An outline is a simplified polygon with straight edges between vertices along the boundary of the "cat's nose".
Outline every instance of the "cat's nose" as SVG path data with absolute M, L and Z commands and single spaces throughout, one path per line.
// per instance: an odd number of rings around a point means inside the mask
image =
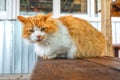
M 39 39 L 42 37 L 39 35 L 35 36 Z

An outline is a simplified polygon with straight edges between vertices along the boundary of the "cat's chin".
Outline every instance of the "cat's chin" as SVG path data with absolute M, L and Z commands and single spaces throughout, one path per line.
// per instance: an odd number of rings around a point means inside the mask
M 33 43 L 43 44 L 46 42 L 44 41 L 38 40 Z
M 39 39 L 37 40 L 35 41 L 37 42 L 41 42 L 43 41 Z

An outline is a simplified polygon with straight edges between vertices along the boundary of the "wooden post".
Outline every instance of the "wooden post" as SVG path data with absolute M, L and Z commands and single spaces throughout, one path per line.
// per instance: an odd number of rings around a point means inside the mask
M 105 55 L 106 56 L 114 56 L 114 53 L 112 43 L 112 31 L 111 20 L 111 16 L 110 12 L 111 8 L 111 4 L 112 0 L 101 0 L 101 28 L 102 32 L 105 36 L 106 42 Z

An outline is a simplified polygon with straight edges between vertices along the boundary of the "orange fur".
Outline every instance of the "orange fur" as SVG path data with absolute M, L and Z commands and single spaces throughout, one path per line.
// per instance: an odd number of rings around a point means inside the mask
M 30 31 L 35 25 L 39 28 L 40 27 L 44 27 L 46 28 L 45 32 L 49 34 L 49 33 L 53 33 L 57 31 L 58 29 L 57 20 L 58 20 L 65 25 L 65 26 L 68 30 L 69 34 L 70 32 L 71 37 L 73 40 L 77 48 L 77 54 L 76 52 L 74 56 L 75 58 L 88 57 L 93 57 L 102 56 L 104 51 L 105 45 L 105 40 L 103 34 L 97 30 L 90 24 L 86 21 L 82 19 L 77 18 L 70 16 L 64 16 L 57 19 L 55 19 L 51 18 L 51 14 L 46 14 L 48 15 L 39 15 L 27 18 L 20 16 L 18 16 L 18 18 L 24 25 L 23 30 L 23 34 L 22 34 L 24 38 L 29 37 L 31 33 Z
M 93 27 L 92 25 L 91 25 L 86 21 L 82 19 L 77 18 L 70 16 L 62 16 L 64 17 L 60 17 L 59 19 L 68 29 L 71 36 L 74 41 L 76 46 L 77 46 L 77 50 L 78 49 L 76 54 L 75 57 L 76 58 L 87 57 L 91 57 L 102 56 L 104 51 L 105 45 L 105 40 L 103 34 L 94 28 Z

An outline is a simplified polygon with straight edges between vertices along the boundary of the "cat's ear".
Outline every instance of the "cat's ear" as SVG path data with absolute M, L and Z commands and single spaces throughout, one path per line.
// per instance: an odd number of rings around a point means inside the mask
M 46 16 L 46 18 L 50 18 L 52 15 L 52 13 L 48 13 Z
M 43 18 L 44 21 L 50 18 L 51 18 L 52 14 L 53 13 L 50 13 L 46 14 Z
M 27 18 L 22 16 L 17 16 L 18 20 L 22 22 L 23 23 L 25 23 Z

